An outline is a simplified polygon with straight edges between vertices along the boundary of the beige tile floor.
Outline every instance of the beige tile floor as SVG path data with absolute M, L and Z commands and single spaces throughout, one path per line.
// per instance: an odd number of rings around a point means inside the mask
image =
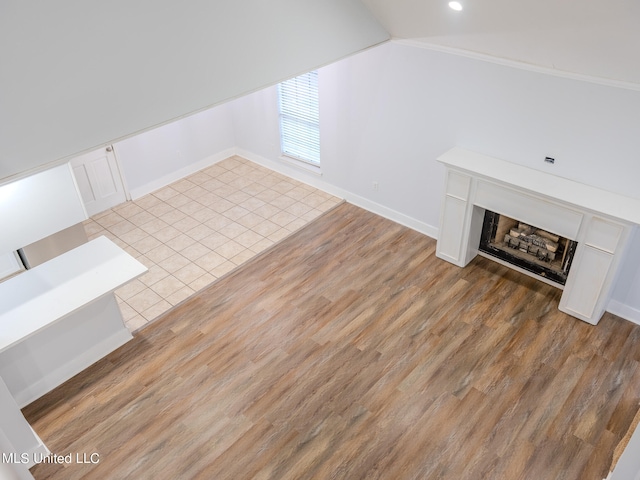
M 117 290 L 116 294 L 126 325 L 134 332 L 188 297 L 295 231 L 341 201 L 336 197 L 258 165 L 238 156 L 234 156 L 134 201 L 127 202 L 94 216 L 85 222 L 85 229 L 90 239 L 104 234 L 150 269 L 148 273 Z

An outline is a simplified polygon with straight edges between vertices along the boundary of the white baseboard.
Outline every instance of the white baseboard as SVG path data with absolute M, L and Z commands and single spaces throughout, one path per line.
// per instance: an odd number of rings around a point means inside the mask
M 135 200 L 143 196 L 153 192 L 168 185 L 227 158 L 235 155 L 236 148 L 230 148 L 209 156 L 197 162 L 191 164 L 150 182 L 140 187 L 132 189 L 129 193 L 132 200 Z
M 375 213 L 381 216 L 426 235 L 437 240 L 438 232 L 438 228 L 420 221 L 377 203 L 349 192 L 345 192 L 343 198 L 349 202 L 371 212 Z
M 607 311 L 611 313 L 627 320 L 633 323 L 640 325 L 640 310 L 634 308 L 624 304 L 616 300 L 610 300 L 606 309 Z
M 438 228 L 425 223 L 368 199 L 326 182 L 321 176 L 290 164 L 286 164 L 271 160 L 251 152 L 241 149 L 236 149 L 235 154 L 260 165 L 319 189 L 337 197 L 344 199 L 348 202 L 433 238 L 437 238 Z

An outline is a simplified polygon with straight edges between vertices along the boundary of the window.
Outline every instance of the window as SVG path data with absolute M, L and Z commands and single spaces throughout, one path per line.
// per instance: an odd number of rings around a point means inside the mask
M 318 85 L 318 74 L 316 70 L 285 81 L 279 84 L 279 99 L 281 144 L 282 154 L 318 166 L 320 165 L 319 118 Z

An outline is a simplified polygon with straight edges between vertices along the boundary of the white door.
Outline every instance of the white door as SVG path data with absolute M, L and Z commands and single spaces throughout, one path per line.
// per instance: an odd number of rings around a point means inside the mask
M 75 158 L 70 161 L 85 207 L 89 216 L 94 215 L 126 201 L 126 193 L 112 146 L 108 146 Z

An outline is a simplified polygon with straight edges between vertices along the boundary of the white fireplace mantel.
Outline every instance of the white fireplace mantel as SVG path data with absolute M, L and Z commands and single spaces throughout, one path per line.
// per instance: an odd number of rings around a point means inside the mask
M 479 253 L 478 248 L 485 209 L 515 218 L 578 242 L 576 253 L 564 287 L 527 271 L 516 268 L 524 273 L 562 288 L 563 292 L 559 307 L 562 311 L 592 324 L 597 324 L 604 312 L 632 229 L 640 222 L 640 200 L 623 196 L 564 178 L 456 147 L 438 158 L 446 167 L 445 191 L 442 206 L 436 255 L 463 268 Z

